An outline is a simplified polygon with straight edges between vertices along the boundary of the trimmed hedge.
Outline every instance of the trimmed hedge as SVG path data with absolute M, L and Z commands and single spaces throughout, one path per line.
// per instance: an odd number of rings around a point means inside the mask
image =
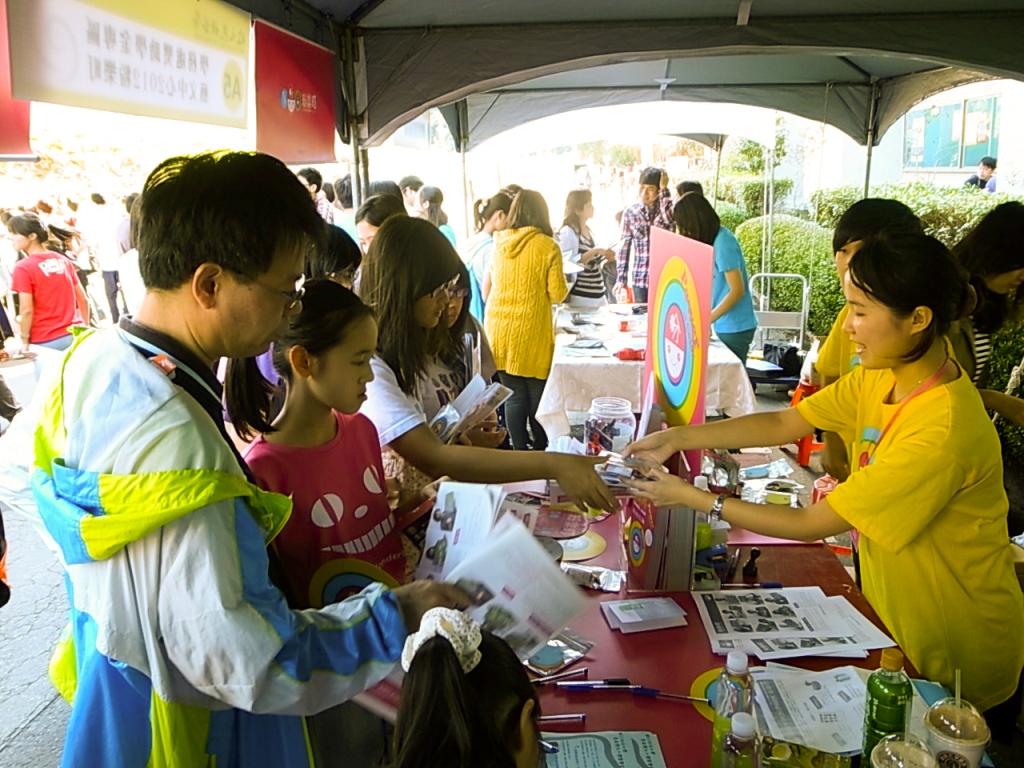
M 845 300 L 834 268 L 834 255 L 831 248 L 831 231 L 812 223 L 791 216 L 776 214 L 772 226 L 774 246 L 769 271 L 776 273 L 798 273 L 808 278 L 810 285 L 810 297 L 808 330 L 815 335 L 827 335 Z M 761 272 L 762 229 L 766 226 L 767 218 L 759 217 L 744 222 L 735 233 L 744 253 L 750 275 Z M 801 306 L 800 290 L 795 280 L 780 281 L 772 287 L 770 309 L 776 311 L 799 311 Z
M 748 219 L 762 215 L 764 202 L 764 180 L 760 177 L 739 177 L 733 176 L 720 179 L 719 190 L 719 198 L 738 206 L 745 210 Z M 784 178 L 775 178 L 774 183 L 774 207 L 776 211 L 781 210 L 785 199 L 792 191 L 794 184 L 793 180 Z
M 750 218 L 744 209 L 732 203 L 720 199 L 715 207 L 720 219 L 721 225 L 727 227 L 730 231 L 735 232 L 741 224 Z
M 899 184 L 884 184 L 871 188 L 871 196 L 894 199 L 904 203 L 919 216 L 926 231 L 950 247 L 963 238 L 980 218 L 997 205 L 1015 198 L 1005 194 L 990 194 L 981 190 L 964 187 L 938 187 L 926 182 L 912 182 Z M 862 188 L 850 186 L 818 191 L 812 194 L 812 209 L 819 224 L 830 229 L 834 228 L 839 219 L 848 207 L 861 198 Z

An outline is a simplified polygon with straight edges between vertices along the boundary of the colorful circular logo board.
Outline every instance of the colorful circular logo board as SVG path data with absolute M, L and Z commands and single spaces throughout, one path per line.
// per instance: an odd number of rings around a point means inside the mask
M 603 552 L 607 545 L 603 537 L 591 530 L 582 536 L 570 539 L 564 539 L 559 541 L 563 551 L 562 561 L 581 561 L 595 557 Z
M 352 558 L 342 558 L 324 563 L 316 572 L 310 582 L 310 603 L 315 607 L 325 606 L 342 600 L 361 591 L 372 583 L 381 583 L 390 588 L 399 586 L 394 578 L 378 567 L 370 563 Z
M 656 323 L 653 349 L 654 359 L 653 364 L 654 372 L 672 408 L 678 412 L 687 424 L 693 417 L 701 392 L 700 331 L 702 325 L 699 300 L 694 279 L 688 265 L 680 257 L 672 257 L 666 264 L 661 273 L 657 289 L 653 316 Z

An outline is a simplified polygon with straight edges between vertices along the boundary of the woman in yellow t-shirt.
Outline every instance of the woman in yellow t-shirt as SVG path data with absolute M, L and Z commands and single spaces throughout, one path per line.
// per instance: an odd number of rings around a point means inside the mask
M 964 273 L 941 243 L 923 235 L 887 234 L 867 239 L 851 260 L 843 288 L 851 310 L 844 330 L 849 333 L 861 365 L 843 379 L 790 409 L 657 433 L 632 444 L 626 453 L 660 462 L 678 451 L 711 446 L 732 448 L 786 444 L 819 429 L 854 432 L 852 474 L 830 496 L 808 508 L 782 510 L 709 494 L 652 467 L 647 479 L 632 483 L 638 494 L 667 506 L 684 506 L 712 514 L 749 530 L 776 537 L 813 541 L 855 528 L 861 530 L 861 563 L 865 596 L 921 675 L 952 687 L 956 668 L 962 671 L 963 695 L 984 712 L 1014 697 L 1024 660 L 1024 598 L 1015 576 L 1006 524 L 1007 499 L 1003 490 L 999 442 L 975 387 L 948 353 L 944 335 L 953 320 L 971 310 L 974 298 Z
M 910 234 L 923 234 L 921 223 L 915 214 L 904 204 L 891 199 L 869 198 L 855 203 L 846 210 L 837 223 L 833 237 L 833 250 L 835 254 L 835 267 L 840 283 L 844 280 L 850 260 L 867 238 L 885 232 L 904 232 Z M 828 386 L 852 371 L 859 362 L 849 335 L 844 329 L 849 312 L 849 305 L 843 305 L 825 341 L 820 348 L 815 367 L 822 378 L 822 386 Z M 825 432 L 824 437 L 825 449 L 822 458 L 825 471 L 842 483 L 849 475 L 849 450 L 854 435 Z

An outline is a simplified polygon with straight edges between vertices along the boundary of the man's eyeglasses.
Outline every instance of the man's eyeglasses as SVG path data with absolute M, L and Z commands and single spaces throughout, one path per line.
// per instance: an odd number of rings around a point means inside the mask
M 293 310 L 301 301 L 305 292 L 304 286 L 305 276 L 302 276 L 296 283 L 296 288 L 292 291 L 283 291 L 263 284 L 258 281 L 252 281 L 257 285 L 263 289 L 279 295 L 286 300 L 286 310 Z

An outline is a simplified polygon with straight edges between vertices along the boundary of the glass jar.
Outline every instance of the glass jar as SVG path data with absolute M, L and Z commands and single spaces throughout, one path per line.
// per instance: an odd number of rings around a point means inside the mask
M 603 451 L 610 451 L 620 454 L 633 439 L 636 427 L 636 421 L 630 402 L 624 398 L 612 397 L 599 397 L 592 400 L 585 426 L 586 449 L 588 455 L 598 455 Z

